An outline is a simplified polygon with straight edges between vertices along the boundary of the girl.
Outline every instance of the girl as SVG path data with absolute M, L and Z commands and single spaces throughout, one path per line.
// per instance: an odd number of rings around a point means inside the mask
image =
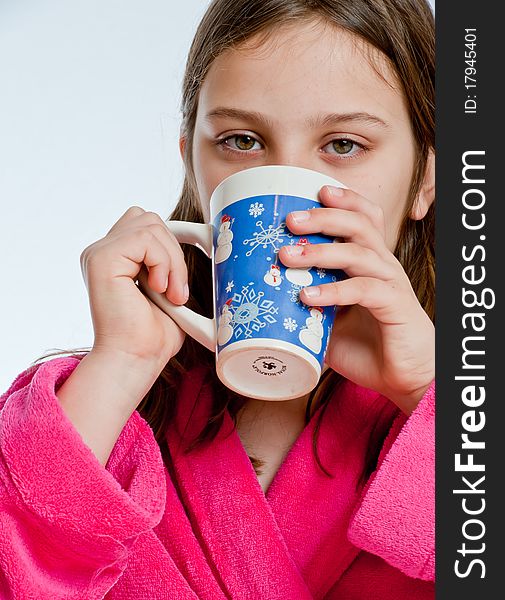
M 344 182 L 350 190 L 320 189 L 322 208 L 288 215 L 288 226 L 297 236 L 318 232 L 341 238 L 343 243 L 284 248 L 278 256 L 286 267 L 343 268 L 350 277 L 340 283 L 304 288 L 300 299 L 309 306 L 340 305 L 329 344 L 326 373 L 311 396 L 284 402 L 265 402 L 237 396 L 221 385 L 215 374 L 213 355 L 183 334 L 173 321 L 143 296 L 134 282 L 143 263 L 149 268 L 149 285 L 176 304 L 185 303 L 209 317 L 212 310 L 210 262 L 196 248 L 179 246 L 159 216 L 132 206 L 102 239 L 86 248 L 81 256 L 95 333 L 93 348 L 84 355 L 60 357 L 33 366 L 19 376 L 1 400 L 1 597 L 51 599 L 144 599 L 392 599 L 433 598 L 434 555 L 433 444 L 434 395 L 433 260 L 434 141 L 433 72 L 434 28 L 431 10 L 424 0 L 214 0 L 200 23 L 189 54 L 183 88 L 180 149 L 187 173 L 173 220 L 209 221 L 209 196 L 222 179 L 237 171 L 258 165 L 287 164 L 318 170 Z

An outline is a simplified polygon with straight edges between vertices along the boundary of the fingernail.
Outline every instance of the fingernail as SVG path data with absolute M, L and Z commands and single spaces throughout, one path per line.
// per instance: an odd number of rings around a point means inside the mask
M 314 286 L 310 287 L 305 287 L 304 290 L 305 294 L 308 298 L 312 298 L 316 297 L 320 295 L 321 291 L 319 286 Z
M 293 220 L 297 224 L 308 220 L 310 215 L 308 211 L 295 211 L 290 213 Z
M 297 256 L 301 255 L 303 251 L 303 247 L 301 246 L 294 246 L 286 245 L 285 248 L 286 248 L 286 252 L 291 256 Z
M 183 291 L 185 300 L 187 300 L 189 297 L 189 287 L 187 283 L 185 283 Z
M 342 188 L 331 186 L 326 186 L 326 190 L 327 189 L 329 194 L 333 197 L 341 197 L 343 196 L 345 192 L 344 188 Z

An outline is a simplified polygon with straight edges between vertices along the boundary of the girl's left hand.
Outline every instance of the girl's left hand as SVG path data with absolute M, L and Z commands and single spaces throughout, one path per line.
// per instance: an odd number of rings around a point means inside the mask
M 319 233 L 345 239 L 341 243 L 282 247 L 278 255 L 286 266 L 294 268 L 315 267 L 344 270 L 349 277 L 338 282 L 305 288 L 300 292 L 300 298 L 305 305 L 320 306 L 337 305 L 341 308 L 336 316 L 325 360 L 328 366 L 357 384 L 376 391 L 391 399 L 404 413 L 411 414 L 434 378 L 435 364 L 435 340 L 434 325 L 419 303 L 403 267 L 386 246 L 384 216 L 382 208 L 350 190 L 324 186 L 320 193 L 320 200 L 326 207 L 290 213 L 286 220 L 289 229 L 296 235 Z

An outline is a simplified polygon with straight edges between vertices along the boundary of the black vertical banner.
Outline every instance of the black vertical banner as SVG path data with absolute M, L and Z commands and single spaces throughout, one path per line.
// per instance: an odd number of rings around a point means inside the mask
M 437 600 L 505 598 L 503 580 L 505 565 L 502 544 L 505 498 L 499 488 L 504 479 L 505 420 L 504 415 L 505 394 L 499 387 L 505 376 L 505 333 L 501 284 L 505 271 L 505 228 L 503 218 L 504 193 L 499 183 L 505 176 L 505 153 L 502 148 L 505 138 L 503 43 L 505 35 L 498 13 L 499 3 L 462 0 L 451 2 L 445 0 L 436 4 L 437 58 L 436 84 L 437 224 L 436 228 L 437 272 L 437 411 L 436 415 L 437 459 L 436 529 L 437 533 Z

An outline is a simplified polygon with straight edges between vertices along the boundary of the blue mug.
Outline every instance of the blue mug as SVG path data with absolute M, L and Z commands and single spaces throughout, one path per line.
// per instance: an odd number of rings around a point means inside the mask
M 300 290 L 305 286 L 323 284 L 343 279 L 346 275 L 340 270 L 326 270 L 318 268 L 294 269 L 285 267 L 278 258 L 279 249 L 284 245 L 335 243 L 335 239 L 321 234 L 295 235 L 286 227 L 286 217 L 289 212 L 319 207 L 318 192 L 323 185 L 346 187 L 335 179 L 315 171 L 292 166 L 274 165 L 253 168 L 237 172 L 224 180 L 215 188 L 210 201 L 211 224 L 166 221 L 166 225 L 180 242 L 198 245 L 213 261 L 214 319 L 208 319 L 183 306 L 176 306 L 147 286 L 145 273 L 139 280 L 143 291 L 188 334 L 216 353 L 216 367 L 219 378 L 229 388 L 247 397 L 265 400 L 286 400 L 300 397 L 310 392 L 319 381 L 337 307 L 306 306 L 299 298 Z

